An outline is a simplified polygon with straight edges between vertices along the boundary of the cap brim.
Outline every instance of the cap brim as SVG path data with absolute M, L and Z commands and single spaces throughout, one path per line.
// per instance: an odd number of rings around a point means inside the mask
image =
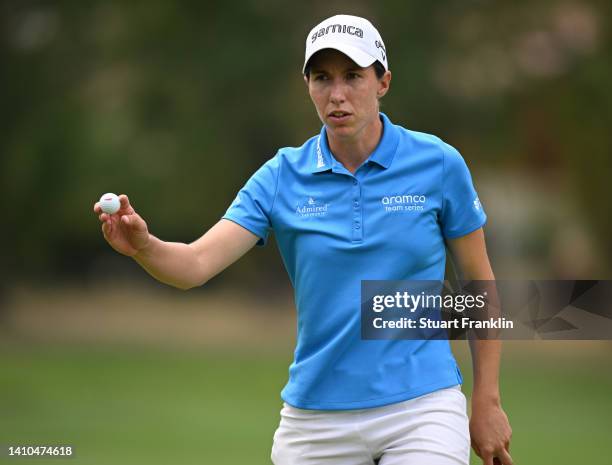
M 305 57 L 302 73 L 304 73 L 307 65 L 309 61 L 315 53 L 325 49 L 332 49 L 337 50 L 348 56 L 353 61 L 359 66 L 363 68 L 367 67 L 373 64 L 377 59 L 366 53 L 360 49 L 347 44 L 340 43 L 332 44 L 322 42 L 320 47 L 310 51 L 309 55 Z

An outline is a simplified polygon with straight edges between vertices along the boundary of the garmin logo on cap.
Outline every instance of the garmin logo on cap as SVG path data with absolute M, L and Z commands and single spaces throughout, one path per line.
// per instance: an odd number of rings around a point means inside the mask
M 318 38 L 330 33 L 340 33 L 353 35 L 363 39 L 363 30 L 355 26 L 349 25 L 333 24 L 314 32 L 311 37 L 312 43 L 314 43 Z

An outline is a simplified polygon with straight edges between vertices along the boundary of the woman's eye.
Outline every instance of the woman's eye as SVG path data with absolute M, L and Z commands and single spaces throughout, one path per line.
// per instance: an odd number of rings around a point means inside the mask
M 358 78 L 360 76 L 356 73 L 348 73 L 347 77 L 349 80 Z
M 317 81 L 321 81 L 326 79 L 326 76 L 325 76 L 321 74 L 317 75 L 315 75 L 314 80 Z

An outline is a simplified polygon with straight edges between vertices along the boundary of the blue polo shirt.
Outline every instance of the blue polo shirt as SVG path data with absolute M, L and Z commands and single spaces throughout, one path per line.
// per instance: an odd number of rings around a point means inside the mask
M 463 382 L 447 340 L 361 340 L 360 299 L 361 280 L 443 280 L 445 269 L 445 239 L 463 236 L 483 226 L 487 221 L 464 160 L 454 148 L 434 136 L 408 130 L 392 123 L 382 112 L 383 135 L 376 149 L 353 175 L 330 153 L 325 128 L 299 148 L 282 148 L 254 174 L 240 191 L 224 216 L 260 237 L 259 244 L 263 246 L 270 230 L 274 231 L 282 258 L 294 288 L 297 313 L 297 342 L 288 382 L 281 394 L 284 401 L 298 408 L 324 410 L 361 409 L 402 401 Z

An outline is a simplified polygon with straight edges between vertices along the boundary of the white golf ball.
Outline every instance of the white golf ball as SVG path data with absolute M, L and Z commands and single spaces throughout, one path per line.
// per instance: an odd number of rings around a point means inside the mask
M 108 214 L 114 214 L 119 210 L 120 206 L 120 202 L 118 196 L 113 193 L 107 193 L 102 195 L 99 201 L 100 206 L 102 211 Z

